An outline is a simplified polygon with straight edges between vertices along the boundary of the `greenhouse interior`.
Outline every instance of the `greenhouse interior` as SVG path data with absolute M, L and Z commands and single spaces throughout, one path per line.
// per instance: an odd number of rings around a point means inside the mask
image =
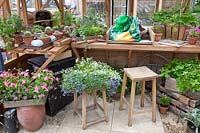
M 33 132 L 38 133 L 200 133 L 200 11 L 200 0 L 0 0 L 0 133 L 29 133 Z

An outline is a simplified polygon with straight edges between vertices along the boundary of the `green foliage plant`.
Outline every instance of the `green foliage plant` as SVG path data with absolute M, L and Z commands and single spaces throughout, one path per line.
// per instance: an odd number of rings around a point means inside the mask
M 70 25 L 74 24 L 74 23 L 75 19 L 74 21 L 75 18 L 73 14 L 70 12 L 72 11 L 66 10 L 64 14 L 64 22 L 65 26 L 72 26 Z
M 14 27 L 15 32 L 14 30 L 15 33 L 20 33 L 23 29 L 24 28 L 23 25 L 23 21 L 21 17 L 16 14 L 14 14 L 9 18 L 12 22 Z
M 163 33 L 164 31 L 164 25 L 161 25 L 157 24 L 155 25 L 154 25 L 152 29 L 154 32 L 155 33 Z
M 168 107 L 169 106 L 171 102 L 171 98 L 166 95 L 162 95 L 164 96 L 161 96 L 159 100 L 159 104 L 164 107 Z
M 55 11 L 52 17 L 52 18 L 54 25 L 54 26 L 58 26 L 58 28 L 61 24 L 61 13 L 59 11 Z
M 75 91 L 76 92 L 81 93 L 86 92 L 90 94 L 96 89 L 103 90 L 101 89 L 106 89 L 109 95 L 112 95 L 116 93 L 115 91 L 119 85 L 120 83 L 121 78 L 118 72 L 108 65 L 107 64 L 95 61 L 94 62 L 91 58 L 87 58 L 81 60 L 76 63 L 75 67 L 69 70 L 64 71 L 63 74 L 62 88 L 63 88 L 64 95 Z
M 49 36 L 43 32 L 42 32 L 39 38 L 47 38 Z
M 176 79 L 177 81 L 177 89 L 184 93 L 190 90 L 193 92 L 195 92 L 200 91 L 200 61 L 196 58 L 194 59 L 190 59 L 183 61 L 176 59 L 172 60 L 171 63 L 164 65 L 164 66 L 161 70 L 161 76 L 164 77 L 171 77 Z
M 190 122 L 194 125 L 196 129 L 195 128 L 195 133 L 199 133 L 198 132 L 200 125 L 200 110 L 197 108 L 196 108 L 191 111 L 186 113 L 184 119 Z
M 34 25 L 31 31 L 34 33 L 36 32 L 40 32 L 44 31 L 44 27 L 39 25 Z

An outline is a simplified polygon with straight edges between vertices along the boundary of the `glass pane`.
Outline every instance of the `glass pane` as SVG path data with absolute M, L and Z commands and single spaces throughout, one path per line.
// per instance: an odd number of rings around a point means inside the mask
M 151 25 L 151 21 L 150 20 L 151 16 L 154 11 L 155 5 L 155 0 L 147 0 L 149 1 L 145 0 L 138 0 L 137 7 L 137 15 L 138 17 L 141 21 L 142 25 Z
M 166 9 L 166 10 L 175 6 L 176 4 L 181 3 L 182 0 L 163 0 L 163 2 L 162 9 Z

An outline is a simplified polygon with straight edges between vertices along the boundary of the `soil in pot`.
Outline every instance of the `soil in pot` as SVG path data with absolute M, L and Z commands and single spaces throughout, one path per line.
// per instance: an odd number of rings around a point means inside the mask
M 45 106 L 43 105 L 38 105 L 34 106 L 20 107 L 17 108 L 17 117 L 19 121 L 19 122 L 25 130 L 29 131 L 30 132 L 36 131 L 37 130 L 41 128 L 43 124 L 45 116 Z
M 44 45 L 49 43 L 50 42 L 50 38 L 48 37 L 44 38 L 37 38 L 43 41 Z
M 24 44 L 28 46 L 31 46 L 31 43 L 34 38 L 34 36 L 31 36 L 27 37 L 23 37 Z
M 160 41 L 162 37 L 162 33 L 155 33 L 155 40 L 156 42 Z
M 189 44 L 191 45 L 195 45 L 198 39 L 197 37 L 190 37 L 189 40 Z
M 54 31 L 52 30 L 47 30 L 49 31 L 45 31 L 45 32 L 48 36 L 52 35 Z
M 159 109 L 161 114 L 166 114 L 167 110 L 168 112 L 169 106 L 167 106 L 167 107 L 159 105 Z

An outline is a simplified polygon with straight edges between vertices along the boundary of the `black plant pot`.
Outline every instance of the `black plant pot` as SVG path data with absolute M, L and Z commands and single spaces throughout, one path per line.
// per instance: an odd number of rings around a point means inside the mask
M 188 121 L 188 123 L 187 124 L 189 133 L 195 133 L 196 128 L 193 124 L 193 123 Z M 200 133 L 200 128 L 199 126 L 198 131 Z

